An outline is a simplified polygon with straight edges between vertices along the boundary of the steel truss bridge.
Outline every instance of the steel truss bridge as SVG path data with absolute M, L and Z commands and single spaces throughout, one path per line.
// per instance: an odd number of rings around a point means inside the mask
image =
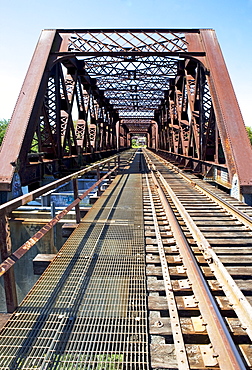
M 252 183 L 252 157 L 251 148 L 233 89 L 215 33 L 212 29 L 136 29 L 96 30 L 80 29 L 76 30 L 44 30 L 38 42 L 0 152 L 0 187 L 3 201 L 11 199 L 10 191 L 18 192 L 19 185 L 37 186 L 44 175 L 60 176 L 62 172 L 82 166 L 86 162 L 112 154 L 120 150 L 130 147 L 130 137 L 135 133 L 146 134 L 148 147 L 159 151 L 178 164 L 230 189 L 236 198 L 244 197 L 246 201 L 251 203 Z
M 252 246 L 252 149 L 214 29 L 58 29 L 42 31 L 0 150 L 0 243 L 1 253 L 0 276 L 1 297 L 6 309 L 0 318 L 5 324 L 0 333 L 0 369 L 147 369 L 212 369 L 231 370 L 252 368 L 251 250 Z M 39 244 L 46 235 L 52 235 L 53 245 L 45 251 L 52 262 L 25 298 L 20 293 L 21 273 L 30 273 L 34 256 L 44 248 Z M 30 201 L 50 199 L 53 190 L 70 182 L 73 190 L 73 202 L 48 218 L 43 207 L 34 213 Z M 55 250 L 55 228 L 73 208 L 75 215 L 74 230 L 60 250 Z M 41 219 L 41 228 L 17 245 L 18 235 L 11 232 L 14 224 L 33 225 L 35 214 Z M 84 217 L 81 202 L 94 188 L 100 197 Z M 78 189 L 78 179 L 96 174 L 97 182 L 83 193 Z M 146 138 L 147 148 L 138 151 L 131 149 L 131 138 L 136 135 Z M 103 194 L 101 187 L 106 178 L 110 185 Z M 24 215 L 23 206 L 31 216 Z

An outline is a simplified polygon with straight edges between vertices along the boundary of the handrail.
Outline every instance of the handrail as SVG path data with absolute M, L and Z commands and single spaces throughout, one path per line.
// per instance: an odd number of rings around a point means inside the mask
M 117 159 L 121 154 L 117 154 L 107 159 L 87 167 L 74 173 L 52 182 L 33 191 L 27 194 L 20 196 L 1 205 L 0 206 L 0 215 L 9 213 L 20 206 L 24 205 L 29 202 L 32 201 L 50 190 L 55 189 L 59 186 L 64 184 L 85 174 L 86 173 L 91 171 L 107 163 Z
M 61 219 L 74 207 L 92 191 L 96 187 L 100 185 L 104 179 L 113 173 L 119 166 L 117 164 L 113 169 L 109 171 L 101 178 L 87 190 L 81 195 L 76 198 L 75 200 L 56 216 L 40 229 L 34 236 L 29 239 L 19 248 L 3 261 L 0 265 L 0 277 L 4 275 L 25 253 L 34 245 L 50 230 L 57 224 L 60 219 Z

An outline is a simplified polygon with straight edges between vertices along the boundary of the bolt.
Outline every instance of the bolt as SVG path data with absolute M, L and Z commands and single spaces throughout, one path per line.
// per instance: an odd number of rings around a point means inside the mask
M 163 327 L 164 326 L 163 322 L 162 322 L 159 320 L 155 322 L 154 325 L 154 326 L 159 327 Z

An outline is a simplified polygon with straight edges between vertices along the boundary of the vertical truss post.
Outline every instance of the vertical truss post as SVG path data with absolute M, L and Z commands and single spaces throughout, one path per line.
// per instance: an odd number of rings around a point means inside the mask
M 100 167 L 98 167 L 97 170 L 97 181 L 99 181 L 101 177 L 100 174 Z M 98 185 L 97 195 L 100 196 L 102 192 L 101 191 L 101 187 L 102 186 Z
M 200 140 L 199 145 L 199 158 L 205 160 L 204 152 L 204 148 L 206 144 L 206 137 L 204 134 L 204 126 L 205 122 L 204 117 L 203 111 L 204 113 L 203 100 L 203 95 L 204 97 L 203 90 L 204 83 L 203 78 L 203 73 L 202 68 L 203 67 L 199 66 L 199 100 L 200 104 L 199 115 L 199 136 Z
M 126 148 L 127 146 L 127 135 L 125 127 L 122 128 L 123 132 L 123 148 Z
M 114 166 L 117 166 L 117 158 L 115 158 L 114 161 Z M 115 172 L 115 176 L 118 175 L 118 169 L 116 169 Z M 119 158 L 119 157 L 118 156 L 118 158 Z
M 158 125 L 156 121 L 152 126 L 152 148 L 156 150 L 157 151 L 159 147 L 158 138 Z
M 74 199 L 77 199 L 78 197 L 78 179 L 74 178 L 72 181 L 73 185 L 74 197 Z M 76 219 L 76 223 L 79 224 L 81 219 L 79 203 L 75 206 Z
M 147 147 L 150 147 L 150 133 L 148 132 L 146 136 L 147 142 L 146 143 Z
M 53 234 L 53 238 L 54 246 L 56 249 L 57 241 L 57 227 L 58 226 L 54 225 L 52 230 Z M 51 207 L 51 216 L 53 219 L 56 215 L 56 211 L 55 202 L 53 201 L 50 203 Z
M 120 123 L 118 120 L 115 124 L 116 138 L 116 148 L 117 152 L 119 151 L 120 147 Z
M 212 100 L 216 121 L 216 136 L 219 142 L 219 147 L 224 152 L 216 154 L 216 161 L 219 156 L 219 161 L 224 160 L 227 166 L 229 175 L 229 180 L 232 185 L 232 189 L 236 194 L 235 198 L 240 199 L 240 191 L 246 199 L 246 194 L 252 194 L 252 180 L 251 176 L 252 170 L 252 152 L 251 147 L 235 94 L 233 88 L 223 56 L 214 30 L 200 30 L 200 34 L 187 34 L 186 39 L 188 43 L 188 51 L 204 51 L 207 56 L 196 58 L 202 62 L 209 72 L 206 76 Z M 217 129 L 219 133 L 219 138 L 217 135 Z
M 118 156 L 117 159 L 117 166 L 118 164 L 117 175 L 119 173 L 120 167 L 120 156 Z
M 14 267 L 11 267 L 4 275 L 4 285 L 6 301 L 7 312 L 11 313 L 14 312 L 18 305 L 16 287 L 14 271 Z M 0 240 L 1 256 L 2 262 L 12 254 L 12 248 L 10 235 L 9 224 L 7 215 L 0 215 Z
M 62 160 L 63 154 L 61 139 L 61 120 L 60 113 L 61 115 L 60 108 L 61 97 L 60 94 L 60 70 L 59 72 L 60 66 L 61 65 L 57 64 L 55 66 L 55 115 L 55 131 L 57 147 L 58 158 Z
M 130 148 L 131 144 L 131 135 L 128 131 L 127 133 L 127 148 Z
M 110 172 L 111 167 L 110 162 L 109 160 L 108 165 L 108 172 Z M 108 177 L 109 183 L 110 185 L 111 182 L 111 175 L 110 173 Z

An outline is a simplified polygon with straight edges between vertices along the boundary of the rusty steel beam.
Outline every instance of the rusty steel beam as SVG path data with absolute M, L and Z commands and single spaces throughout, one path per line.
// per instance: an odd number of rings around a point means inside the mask
M 112 137 L 115 133 L 115 125 L 118 120 L 118 115 L 99 90 L 94 82 L 87 74 L 82 72 L 83 64 L 73 56 L 59 63 L 54 59 L 53 52 L 60 49 L 64 39 L 54 30 L 43 30 L 35 51 L 4 139 L 0 152 L 0 191 L 11 191 L 14 186 L 12 182 L 15 172 L 19 177 L 22 185 L 28 185 L 33 182 L 40 181 L 45 174 L 57 175 L 62 169 L 69 170 L 73 168 L 78 169 L 83 163 L 82 156 L 89 155 L 91 160 L 95 161 L 94 151 L 112 152 L 116 150 L 116 144 Z M 100 133 L 93 149 L 91 146 L 89 134 L 89 118 Z M 76 101 L 79 117 L 83 124 L 81 131 L 79 125 L 74 126 L 72 113 L 74 100 Z M 102 112 L 102 125 L 99 121 L 98 106 Z M 67 76 L 63 76 L 63 67 L 67 68 L 68 72 Z
M 39 90 L 46 77 L 45 72 L 46 66 L 50 59 L 52 63 L 52 58 L 50 54 L 56 35 L 56 30 L 47 30 L 42 32 L 33 56 L 25 79 L 22 87 L 10 122 L 0 150 L 0 190 L 5 190 L 10 191 L 12 179 L 15 170 L 18 170 L 20 160 L 20 154 L 28 136 L 29 120 L 30 116 L 37 113 L 35 111 L 41 103 L 42 96 L 38 97 Z M 34 128 L 32 130 L 34 133 Z
M 115 52 L 111 51 L 111 52 L 107 51 L 109 52 L 102 52 L 102 55 L 107 56 L 116 57 L 121 56 L 125 57 L 130 56 L 158 56 L 162 57 L 164 56 L 169 57 L 167 56 L 174 57 L 183 57 L 187 56 L 188 58 L 193 57 L 203 57 L 205 56 L 205 52 L 193 52 L 189 53 L 185 52 L 174 52 L 170 51 L 166 52 L 140 52 L 142 51 L 134 52 L 136 51 L 131 52 L 121 51 Z M 74 55 L 93 57 L 91 56 L 97 57 L 101 55 L 101 52 L 97 51 L 93 52 L 87 52 L 81 51 L 77 53 Z M 56 57 L 65 56 L 66 52 L 55 52 L 51 54 Z M 68 56 L 70 56 L 69 53 Z
M 185 28 L 136 28 L 118 28 L 118 29 L 100 28 L 92 29 L 88 28 L 83 28 L 79 29 L 57 29 L 57 32 L 64 34 L 75 33 L 85 33 L 90 32 L 93 34 L 107 33 L 111 34 L 112 32 L 123 33 L 137 33 L 135 34 L 144 33 L 150 33 L 152 34 L 156 32 L 159 33 L 165 33 L 163 34 L 170 33 L 200 33 L 201 29 L 197 28 L 189 28 L 191 29 Z
M 238 182 L 237 188 L 239 193 L 241 188 L 241 192 L 252 193 L 252 149 L 246 132 L 244 123 L 227 69 L 217 38 L 214 30 L 201 30 L 200 34 L 189 34 L 185 37 L 189 41 L 188 50 L 204 51 L 207 55 L 200 59 L 209 72 L 207 76 L 216 118 L 216 124 L 221 140 L 231 180 L 236 181 L 236 174 Z
M 108 152 L 114 152 L 130 146 L 129 131 L 139 133 L 142 129 L 136 123 L 138 119 L 153 121 L 148 129 L 148 143 L 152 149 L 167 151 L 171 156 L 175 155 L 198 161 L 197 171 L 206 176 L 204 163 L 209 162 L 214 164 L 227 166 L 228 171 L 224 181 L 235 197 L 252 193 L 252 152 L 228 73 L 214 31 L 210 29 L 75 29 L 64 30 L 60 29 L 43 31 L 31 63 L 0 153 L 0 191 L 10 191 L 14 187 L 13 176 L 20 176 L 20 185 L 27 185 L 40 181 L 45 174 L 60 176 L 61 172 L 68 171 L 94 159 L 96 153 L 103 156 Z M 75 124 L 73 115 L 76 106 L 79 118 Z

